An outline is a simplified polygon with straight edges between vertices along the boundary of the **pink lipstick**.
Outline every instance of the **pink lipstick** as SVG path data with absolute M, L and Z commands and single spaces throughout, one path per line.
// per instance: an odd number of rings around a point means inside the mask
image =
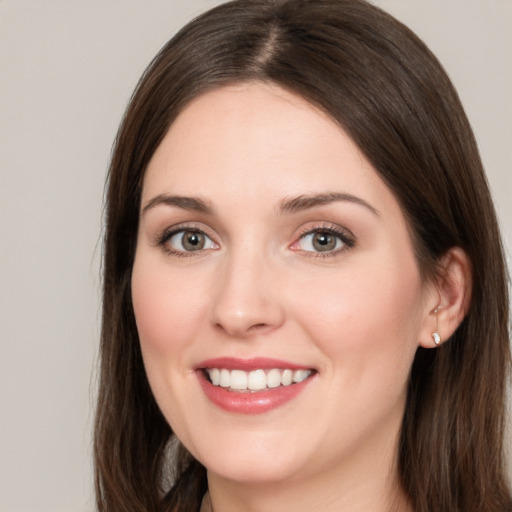
M 290 401 L 303 391 L 317 373 L 314 369 L 281 360 L 265 358 L 242 359 L 232 358 L 217 358 L 204 361 L 195 368 L 201 386 L 206 396 L 217 406 L 227 411 L 245 414 L 257 414 L 266 412 L 276 408 Z

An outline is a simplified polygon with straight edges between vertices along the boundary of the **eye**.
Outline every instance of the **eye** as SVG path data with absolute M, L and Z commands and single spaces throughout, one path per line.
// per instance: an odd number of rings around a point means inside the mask
M 302 235 L 296 243 L 292 247 L 292 249 L 308 252 L 317 253 L 335 253 L 345 248 L 354 247 L 354 239 L 347 234 L 331 228 L 327 229 L 323 228 L 321 229 L 313 229 Z
M 196 230 L 180 230 L 170 235 L 165 242 L 165 245 L 173 252 L 191 252 L 212 249 L 216 247 L 215 243 L 203 232 Z

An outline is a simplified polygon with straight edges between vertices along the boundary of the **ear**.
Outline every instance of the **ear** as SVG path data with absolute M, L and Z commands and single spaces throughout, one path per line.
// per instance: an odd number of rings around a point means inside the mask
M 452 247 L 440 259 L 438 263 L 438 270 L 436 278 L 428 285 L 423 326 L 420 336 L 419 345 L 425 348 L 433 348 L 437 346 L 432 333 L 438 332 L 440 344 L 445 342 L 450 338 L 462 321 L 469 308 L 471 298 L 472 282 L 471 264 L 465 252 L 460 247 Z

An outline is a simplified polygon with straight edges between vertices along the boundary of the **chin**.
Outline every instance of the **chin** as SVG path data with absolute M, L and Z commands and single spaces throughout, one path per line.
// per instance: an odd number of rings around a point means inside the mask
M 209 473 L 214 474 L 224 479 L 240 483 L 251 484 L 269 484 L 292 480 L 298 477 L 300 473 L 300 467 L 292 461 L 278 460 L 274 457 L 272 461 L 268 457 L 248 458 L 241 457 L 230 457 L 220 461 L 213 461 L 209 465 L 207 460 L 205 465 Z
M 307 457 L 303 450 L 298 449 L 302 446 L 294 442 L 286 444 L 280 435 L 274 437 L 258 435 L 254 436 L 249 432 L 244 435 L 229 435 L 225 439 L 217 438 L 215 443 L 210 442 L 202 446 L 195 446 L 191 450 L 194 456 L 206 467 L 209 472 L 227 480 L 246 483 L 272 483 L 296 478 L 303 470 Z

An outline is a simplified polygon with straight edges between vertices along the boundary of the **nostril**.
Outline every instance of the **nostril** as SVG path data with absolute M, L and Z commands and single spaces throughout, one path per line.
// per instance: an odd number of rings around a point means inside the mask
M 217 330 L 221 330 L 233 337 L 241 338 L 251 335 L 262 334 L 279 327 L 284 322 L 284 312 L 280 303 L 276 300 L 268 300 L 257 293 L 253 294 L 246 294 L 245 297 L 234 297 L 226 293 L 225 295 L 214 302 L 211 312 L 211 317 L 212 323 Z
M 246 332 L 249 334 L 254 333 L 261 333 L 266 332 L 272 330 L 272 325 L 271 325 L 267 323 L 257 323 L 252 325 L 248 328 Z

